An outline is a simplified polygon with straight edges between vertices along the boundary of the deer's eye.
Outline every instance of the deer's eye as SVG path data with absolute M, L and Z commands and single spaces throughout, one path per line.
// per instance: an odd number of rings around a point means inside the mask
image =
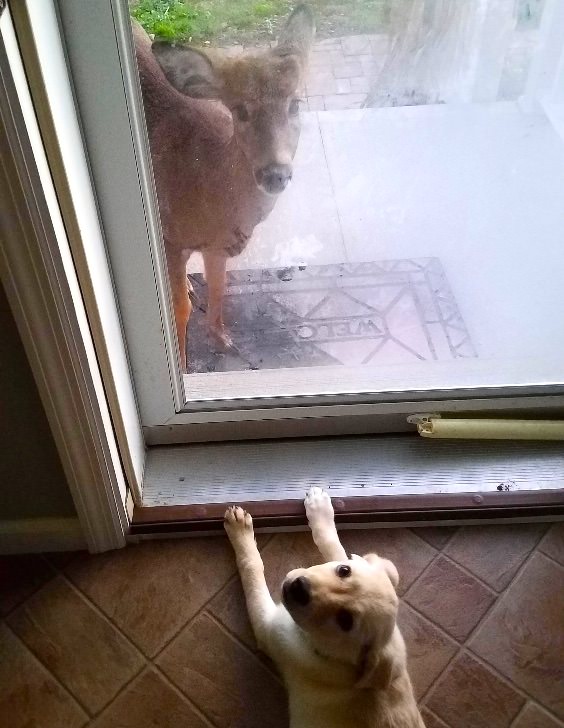
M 297 115 L 299 112 L 300 107 L 300 103 L 299 99 L 292 99 L 289 106 L 289 111 L 290 115 Z
M 242 104 L 238 105 L 238 106 L 234 107 L 233 112 L 236 116 L 239 121 L 244 122 L 249 121 L 250 116 L 248 111 L 246 107 Z
M 336 571 L 337 575 L 341 578 L 346 578 L 350 576 L 351 574 L 351 567 L 347 565 L 342 564 L 337 567 Z

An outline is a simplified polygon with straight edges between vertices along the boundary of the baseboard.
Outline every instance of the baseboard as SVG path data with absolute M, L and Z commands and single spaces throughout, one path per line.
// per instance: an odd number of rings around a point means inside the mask
M 86 548 L 86 542 L 78 518 L 37 518 L 35 519 L 9 520 L 0 520 L 0 554 L 35 553 L 43 552 L 80 550 Z

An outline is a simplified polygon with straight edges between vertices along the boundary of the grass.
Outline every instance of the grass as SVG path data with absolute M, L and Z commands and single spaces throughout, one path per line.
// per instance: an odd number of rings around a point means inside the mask
M 149 33 L 166 40 L 186 40 L 196 43 L 210 43 L 214 45 L 258 44 L 273 40 L 296 3 L 291 0 L 138 0 L 130 8 L 132 14 Z M 353 34 L 382 32 L 386 27 L 391 0 L 309 0 L 308 4 L 315 14 L 317 26 L 317 38 L 325 38 Z

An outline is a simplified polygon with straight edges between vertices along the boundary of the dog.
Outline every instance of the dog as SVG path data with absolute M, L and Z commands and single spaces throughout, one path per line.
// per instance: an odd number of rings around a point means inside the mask
M 300 568 L 289 572 L 282 585 L 282 603 L 276 604 L 270 595 L 264 576 L 264 566 L 255 541 L 251 515 L 236 505 L 225 512 L 224 526 L 234 550 L 251 623 L 259 648 L 271 658 L 281 673 L 289 694 L 290 728 L 425 728 L 415 700 L 407 669 L 405 643 L 397 625 L 398 597 L 396 592 L 399 576 L 393 563 L 374 554 L 348 557 L 338 538 L 330 496 L 320 488 L 311 488 L 305 499 L 305 507 L 314 542 L 327 563 L 309 568 Z

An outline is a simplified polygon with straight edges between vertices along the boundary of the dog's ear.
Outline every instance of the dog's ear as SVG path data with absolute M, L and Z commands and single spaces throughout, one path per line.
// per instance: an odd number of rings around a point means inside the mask
M 355 684 L 355 688 L 375 688 L 378 690 L 385 690 L 390 684 L 401 672 L 402 667 L 400 659 L 394 655 L 393 650 L 387 646 L 379 652 L 374 645 L 370 644 L 363 649 L 357 670 L 357 680 Z
M 376 566 L 381 566 L 387 574 L 394 588 L 397 588 L 399 581 L 399 574 L 394 564 L 388 560 L 371 553 L 366 555 L 363 557 L 367 562 Z

